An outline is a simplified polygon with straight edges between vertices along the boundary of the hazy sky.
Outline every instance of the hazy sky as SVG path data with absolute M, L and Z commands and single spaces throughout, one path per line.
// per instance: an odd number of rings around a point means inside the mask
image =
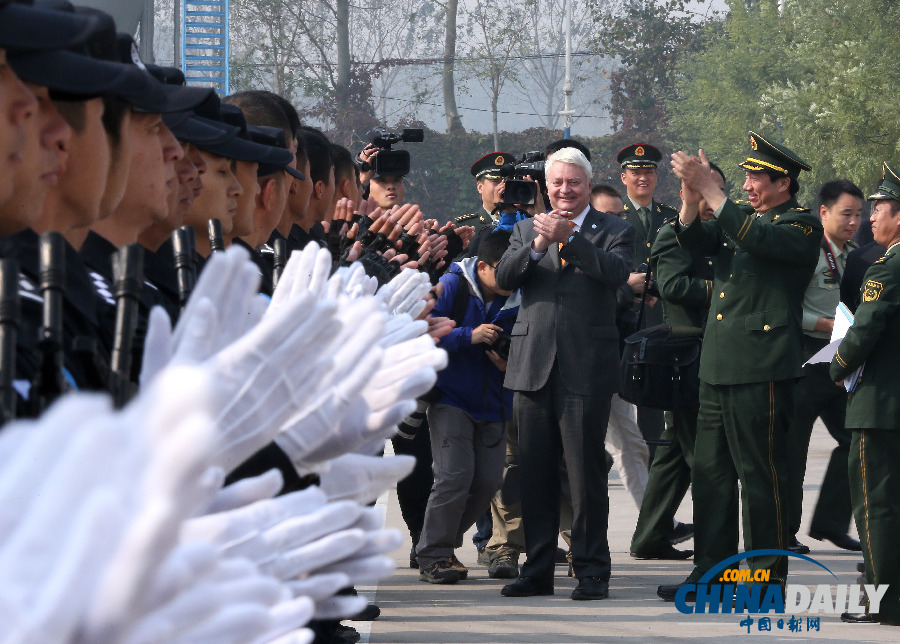
M 481 90 L 477 83 L 470 83 L 469 88 L 471 95 L 458 95 L 457 100 L 464 126 L 471 131 L 492 132 L 492 116 L 489 110 L 490 104 L 489 96 Z M 538 116 L 520 113 L 533 111 L 528 103 L 515 97 L 511 91 L 502 109 L 504 113 L 497 116 L 500 131 L 519 131 L 541 125 Z M 610 121 L 606 113 L 606 98 L 600 95 L 601 104 L 589 105 L 578 111 L 578 115 L 572 127 L 573 135 L 595 136 L 610 133 Z M 443 129 L 444 124 L 443 110 L 439 107 L 430 108 L 426 106 L 422 108 L 422 118 L 428 125 L 437 129 Z M 693 10 L 700 14 L 706 15 L 708 11 L 723 11 L 728 8 L 724 0 L 696 0 L 693 4 Z M 579 109 L 577 104 L 572 107 Z

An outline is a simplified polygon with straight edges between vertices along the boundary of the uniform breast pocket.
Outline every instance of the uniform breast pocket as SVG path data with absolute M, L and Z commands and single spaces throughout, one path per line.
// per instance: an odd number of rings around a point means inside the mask
M 816 272 L 813 282 L 813 285 L 818 288 L 824 289 L 826 290 L 833 289 L 837 286 L 837 282 L 828 269 Z
M 745 330 L 749 333 L 757 332 L 766 333 L 770 332 L 788 325 L 788 312 L 785 310 L 771 310 L 769 311 L 757 312 L 745 316 Z
M 522 336 L 527 335 L 529 322 L 527 321 L 516 321 L 510 333 L 511 336 Z

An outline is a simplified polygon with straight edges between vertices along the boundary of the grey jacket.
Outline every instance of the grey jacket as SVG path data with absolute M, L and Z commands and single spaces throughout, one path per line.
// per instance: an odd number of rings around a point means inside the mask
M 631 225 L 616 217 L 590 208 L 580 230 L 560 252 L 554 243 L 538 261 L 531 258 L 531 245 L 536 236 L 531 218 L 517 223 L 512 234 L 510 247 L 498 264 L 496 273 L 498 285 L 507 290 L 522 289 L 522 300 L 518 318 L 512 330 L 512 341 L 505 382 L 507 388 L 519 391 L 536 391 L 546 385 L 554 360 L 558 360 L 565 387 L 573 394 L 584 395 L 608 394 L 619 390 L 619 355 L 616 323 L 616 289 L 624 283 L 631 271 L 635 231 Z M 567 263 L 563 268 L 560 262 L 561 256 Z

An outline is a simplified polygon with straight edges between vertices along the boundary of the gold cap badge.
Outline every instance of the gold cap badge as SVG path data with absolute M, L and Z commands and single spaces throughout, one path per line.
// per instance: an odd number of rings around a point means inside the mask
M 754 137 L 752 135 L 750 138 L 750 143 L 752 150 L 756 151 L 758 149 L 758 145 Z
M 645 151 L 643 147 L 642 146 L 638 146 L 635 150 L 635 155 L 638 156 L 643 156 L 645 155 Z
M 502 156 L 497 156 L 495 159 L 495 165 L 500 166 L 504 165 L 505 161 L 504 157 Z

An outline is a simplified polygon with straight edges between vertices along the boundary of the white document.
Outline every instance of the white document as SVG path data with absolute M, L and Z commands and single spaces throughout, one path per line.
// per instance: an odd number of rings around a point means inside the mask
M 827 362 L 831 362 L 838 348 L 848 329 L 853 325 L 854 315 L 843 303 L 839 303 L 835 312 L 834 324 L 830 343 L 824 347 L 810 358 L 804 365 Z M 851 392 L 855 390 L 863 371 L 864 365 L 862 365 L 845 379 L 844 383 L 846 391 Z
M 836 308 L 833 329 L 831 337 L 831 342 L 820 350 L 802 365 L 826 362 L 830 363 L 834 356 L 841 341 L 846 334 L 847 330 L 852 326 L 854 317 L 853 313 L 841 302 Z
M 832 334 L 831 342 L 811 357 L 804 365 L 826 362 L 830 363 L 834 357 L 841 342 L 848 330 L 853 325 L 854 315 L 843 303 L 839 303 L 836 309 Z M 863 364 L 844 380 L 844 386 L 847 392 L 855 391 L 863 372 L 865 364 Z
M 835 312 L 834 324 L 831 339 L 832 343 L 836 340 L 842 339 L 846 334 L 848 329 L 853 325 L 854 317 L 853 313 L 845 306 L 843 302 L 839 302 Z

